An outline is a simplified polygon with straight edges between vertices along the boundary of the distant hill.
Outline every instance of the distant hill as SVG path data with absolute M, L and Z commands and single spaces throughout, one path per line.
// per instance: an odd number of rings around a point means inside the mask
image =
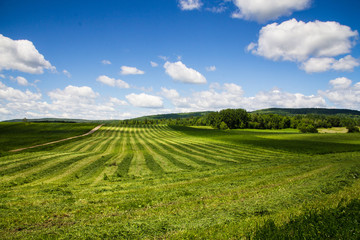
M 209 113 L 211 113 L 211 111 L 206 111 L 204 112 L 199 112 L 181 113 L 174 113 L 166 114 L 152 115 L 135 118 L 132 120 L 142 120 L 146 119 L 150 120 L 169 119 L 189 118 L 192 117 L 200 117 L 205 115 Z
M 269 109 L 256 110 L 251 113 L 268 114 L 291 115 L 295 115 L 302 114 L 302 115 L 309 114 L 313 114 L 332 115 L 336 115 L 340 114 L 347 115 L 360 115 L 360 111 L 355 110 L 343 109 L 337 109 L 317 108 L 267 108 Z
M 338 109 L 316 108 L 268 108 L 254 111 L 249 113 L 266 114 L 293 115 L 297 115 L 299 114 L 304 115 L 309 114 L 336 115 L 340 114 L 345 115 L 360 116 L 360 111 L 355 110 L 343 109 Z M 200 117 L 206 115 L 214 111 L 205 111 L 201 112 L 179 113 L 162 114 L 145 116 L 144 116 L 128 120 L 143 120 L 147 119 L 149 120 L 172 119 L 179 119 L 183 118 Z M 116 120 L 92 120 L 78 119 L 56 118 L 41 118 L 39 119 L 27 119 L 27 122 L 49 122 L 80 123 L 93 122 L 100 123 L 110 123 L 118 121 Z M 23 122 L 23 119 L 13 119 L 11 120 L 7 120 L 2 122 Z
M 75 119 L 57 118 L 41 118 L 39 119 L 26 119 L 27 122 L 55 122 L 62 123 L 60 122 L 69 123 L 78 123 L 93 122 L 90 120 L 79 119 Z M 22 122 L 25 120 L 23 119 L 11 119 L 13 120 L 8 120 L 2 122 Z

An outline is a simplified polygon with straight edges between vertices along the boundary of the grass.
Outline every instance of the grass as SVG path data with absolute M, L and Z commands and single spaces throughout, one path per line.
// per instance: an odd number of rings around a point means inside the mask
M 202 128 L 155 126 L 128 126 L 108 125 L 93 134 L 74 141 L 64 142 L 51 147 L 9 154 L 0 158 L 0 235 L 2 239 L 104 239 L 108 238 L 131 239 L 272 239 L 359 239 L 360 159 L 360 134 L 302 134 L 292 131 L 231 130 L 225 131 Z M 23 132 L 27 136 L 30 132 L 18 131 L 18 139 Z
M 10 150 L 27 147 L 62 139 L 83 134 L 88 132 L 97 125 L 93 123 L 21 123 L 16 123 L 0 122 L 0 155 L 5 154 Z

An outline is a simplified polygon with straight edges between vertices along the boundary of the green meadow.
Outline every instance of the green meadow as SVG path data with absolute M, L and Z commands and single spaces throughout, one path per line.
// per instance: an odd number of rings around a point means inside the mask
M 64 142 L 9 154 L 8 150 L 87 133 L 96 124 L 44 123 L 1 123 L 0 192 L 0 238 L 5 239 L 222 239 L 360 239 L 360 134 L 329 133 L 325 134 L 301 134 L 296 130 L 217 130 L 206 127 L 185 127 L 161 125 L 134 125 L 106 124 L 93 134 Z

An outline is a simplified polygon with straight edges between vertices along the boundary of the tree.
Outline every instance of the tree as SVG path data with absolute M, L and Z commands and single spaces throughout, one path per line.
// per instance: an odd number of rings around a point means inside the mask
M 221 122 L 220 127 L 219 125 L 219 129 L 224 130 L 230 129 L 229 128 L 225 122 Z
M 354 133 L 359 132 L 359 128 L 357 126 L 352 125 L 345 127 L 348 129 L 348 133 Z
M 302 124 L 301 122 L 298 126 L 298 130 L 299 128 L 300 132 L 305 133 L 318 133 L 318 130 L 311 124 L 307 124 L 303 122 Z

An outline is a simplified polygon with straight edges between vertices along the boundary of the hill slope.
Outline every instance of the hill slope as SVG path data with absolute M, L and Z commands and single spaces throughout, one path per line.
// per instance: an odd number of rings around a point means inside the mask
M 267 108 L 269 109 L 256 110 L 251 113 L 268 114 L 291 115 L 304 114 L 315 114 L 334 115 L 340 114 L 351 115 L 360 115 L 360 111 L 355 110 L 343 109 L 337 109 L 317 108 Z

